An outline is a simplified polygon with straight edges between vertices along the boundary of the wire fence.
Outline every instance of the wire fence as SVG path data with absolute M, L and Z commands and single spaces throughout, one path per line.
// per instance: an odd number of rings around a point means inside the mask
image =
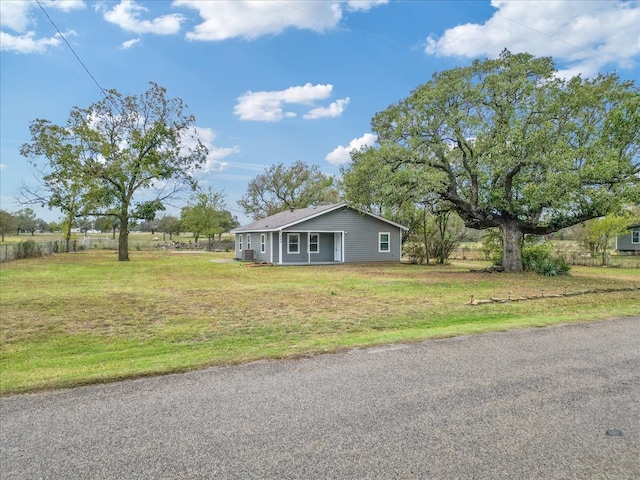
M 0 244 L 0 263 L 31 257 L 37 257 L 60 253 L 66 253 L 67 249 L 65 240 L 36 241 L 30 240 L 20 242 Z M 564 259 L 568 264 L 576 266 L 600 266 L 630 268 L 640 268 L 640 255 L 613 255 L 607 254 L 604 259 L 600 256 L 594 257 L 577 250 L 556 250 L 555 255 Z M 235 247 L 233 240 L 225 240 L 209 242 L 205 240 L 200 242 L 164 241 L 151 240 L 147 241 L 130 239 L 129 248 L 136 251 L 151 250 L 188 250 L 233 251 Z M 85 237 L 69 241 L 68 252 L 74 252 L 101 249 L 118 250 L 118 239 L 99 237 Z M 481 248 L 465 247 L 456 248 L 450 255 L 450 260 L 486 260 L 485 255 Z
M 118 250 L 118 239 L 84 237 L 83 239 L 70 240 L 68 250 L 65 240 L 36 241 L 30 240 L 14 243 L 0 244 L 0 263 L 26 258 L 38 257 L 61 253 L 86 251 L 91 250 Z M 129 245 L 130 250 L 140 251 L 159 250 L 193 250 L 216 251 L 233 251 L 235 247 L 233 241 L 226 240 L 210 242 L 206 241 L 202 242 L 158 241 L 152 240 L 148 241 L 130 240 Z

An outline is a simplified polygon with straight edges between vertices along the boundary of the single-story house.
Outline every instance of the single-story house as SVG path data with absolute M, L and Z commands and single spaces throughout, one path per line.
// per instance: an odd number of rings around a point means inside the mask
M 628 229 L 629 233 L 622 235 L 618 235 L 616 238 L 616 252 L 623 254 L 640 255 L 640 223 L 636 223 L 629 226 Z
M 247 261 L 263 261 L 280 265 L 320 264 L 389 261 L 400 261 L 402 254 L 402 231 L 408 228 L 376 215 L 359 211 L 343 203 L 339 203 L 284 211 L 230 231 L 235 235 L 236 258 Z

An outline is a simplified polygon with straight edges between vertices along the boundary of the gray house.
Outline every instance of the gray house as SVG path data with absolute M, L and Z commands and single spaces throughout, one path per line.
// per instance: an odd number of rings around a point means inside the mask
M 344 203 L 284 211 L 230 231 L 235 235 L 236 257 L 245 261 L 256 260 L 282 265 L 318 264 L 390 261 L 400 261 L 402 252 L 402 230 L 408 230 L 403 226 L 378 216 L 357 210 Z
M 640 223 L 629 225 L 628 229 L 629 233 L 622 235 L 616 236 L 616 249 L 618 253 L 636 255 L 640 255 Z

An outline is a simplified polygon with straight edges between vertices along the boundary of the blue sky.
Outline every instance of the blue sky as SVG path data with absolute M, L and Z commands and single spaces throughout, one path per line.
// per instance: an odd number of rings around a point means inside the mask
M 640 2 L 607 0 L 495 1 L 384 1 L 237 0 L 105 1 L 1 0 L 0 5 L 0 208 L 13 213 L 23 207 L 14 201 L 22 182 L 34 184 L 33 172 L 19 152 L 20 146 L 29 140 L 29 122 L 40 117 L 64 125 L 72 106 L 86 107 L 102 98 L 98 86 L 132 96 L 144 92 L 152 81 L 166 88 L 168 97 L 184 99 L 210 152 L 208 164 L 198 175 L 200 185 L 225 192 L 229 209 L 244 223 L 247 219 L 236 202 L 245 193 L 248 182 L 272 164 L 300 161 L 318 165 L 325 174 L 338 176 L 340 164 L 349 161 L 349 150 L 376 142 L 369 128 L 372 115 L 407 96 L 417 86 L 429 80 L 434 72 L 468 64 L 475 58 L 495 58 L 503 49 L 553 57 L 563 76 L 617 72 L 624 79 L 640 80 Z M 48 221 L 60 219 L 60 212 L 37 208 L 38 216 Z

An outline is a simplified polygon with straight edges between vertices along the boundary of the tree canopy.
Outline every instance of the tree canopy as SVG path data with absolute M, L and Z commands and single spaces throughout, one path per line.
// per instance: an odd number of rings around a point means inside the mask
M 634 82 L 621 80 L 614 74 L 585 79 L 578 76 L 567 80 L 558 77 L 552 59 L 504 51 L 497 60 L 475 61 L 469 66 L 436 73 L 430 81 L 418 87 L 407 98 L 374 115 L 372 125 L 380 144 L 365 155 L 362 151 L 354 155 L 352 169 L 358 169 L 362 158 L 366 159 L 366 170 L 380 178 L 379 172 L 389 172 L 382 180 L 395 189 L 429 191 L 448 203 L 460 216 L 468 227 L 479 229 L 499 227 L 503 238 L 503 266 L 506 271 L 522 271 L 521 241 L 525 234 L 546 234 L 608 213 L 624 202 L 638 203 L 640 199 L 640 92 Z
M 238 225 L 237 219 L 225 208 L 225 203 L 224 194 L 211 189 L 207 191 L 200 191 L 192 195 L 187 206 L 181 210 L 182 228 L 193 233 L 196 243 L 200 235 L 206 236 L 210 244 L 214 237 L 230 230 Z
M 338 196 L 338 189 L 333 178 L 322 174 L 317 165 L 310 166 L 299 160 L 290 167 L 286 167 L 282 164 L 273 165 L 262 174 L 250 181 L 246 193 L 238 202 L 246 214 L 258 219 L 292 208 L 303 208 L 313 205 L 323 205 L 337 202 Z
M 140 96 L 124 96 L 114 90 L 108 90 L 105 98 L 84 109 L 74 106 L 65 126 L 58 126 L 45 119 L 37 119 L 30 124 L 32 141 L 22 146 L 21 151 L 41 172 L 43 194 L 38 194 L 50 207 L 58 208 L 76 217 L 105 215 L 115 217 L 119 224 L 119 260 L 129 260 L 128 239 L 130 221 L 152 219 L 158 210 L 163 210 L 163 202 L 189 186 L 195 187 L 194 171 L 204 163 L 208 152 L 198 138 L 194 117 L 183 113 L 184 107 L 181 99 L 166 99 L 166 90 L 153 82 L 150 88 Z

